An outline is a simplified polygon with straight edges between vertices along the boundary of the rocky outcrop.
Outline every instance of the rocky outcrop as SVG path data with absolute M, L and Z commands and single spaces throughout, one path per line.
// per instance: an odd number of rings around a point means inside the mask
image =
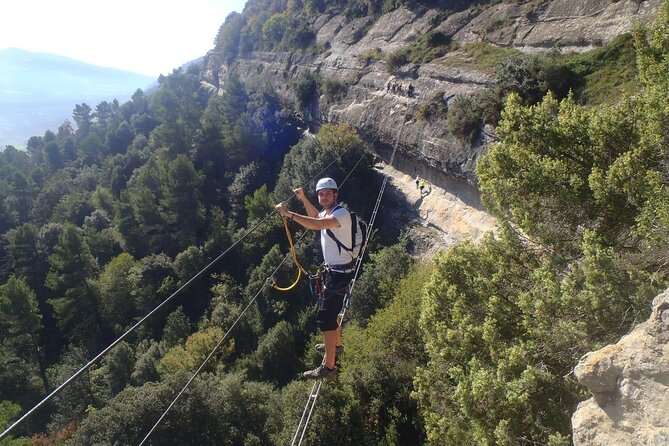
M 572 418 L 574 446 L 646 445 L 651 446 L 665 446 L 669 444 L 669 289 L 653 300 L 653 313 L 647 321 L 639 325 L 629 334 L 623 337 L 618 343 L 585 355 L 574 369 L 575 376 L 582 385 L 586 386 L 593 395 L 591 399 L 580 403 Z

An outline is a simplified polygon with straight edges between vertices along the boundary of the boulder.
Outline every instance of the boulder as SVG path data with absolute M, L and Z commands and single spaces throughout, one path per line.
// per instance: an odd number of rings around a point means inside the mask
M 647 321 L 637 326 L 617 343 L 584 355 L 574 370 L 575 376 L 592 394 L 592 398 L 579 404 L 572 418 L 573 440 L 575 446 L 610 446 L 615 445 L 636 446 L 669 446 L 669 289 L 653 300 L 653 313 Z

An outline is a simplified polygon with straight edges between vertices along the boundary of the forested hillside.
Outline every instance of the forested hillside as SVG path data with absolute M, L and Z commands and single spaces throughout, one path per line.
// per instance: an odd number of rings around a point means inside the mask
M 369 218 L 382 181 L 371 149 L 351 125 L 323 124 L 307 133 L 294 107 L 270 87 L 228 76 L 219 96 L 202 89 L 200 66 L 159 78 L 159 88 L 148 97 L 139 89 L 127 103 L 78 104 L 71 123 L 30 139 L 25 152 L 8 146 L 0 155 L 0 426 L 10 425 L 115 340 L 125 336 L 111 351 L 11 432 L 0 445 L 138 445 L 152 430 L 147 445 L 286 445 L 292 440 L 312 384 L 297 378 L 319 362 L 313 302 L 305 279 L 289 293 L 270 288 L 271 278 L 283 286 L 296 278 L 283 226 L 272 205 L 291 198 L 291 189 L 303 185 L 313 198 L 314 177 L 329 175 L 341 182 L 341 199 L 361 216 Z M 478 100 L 450 111 L 425 107 L 430 118 L 465 123 L 495 123 L 498 140 L 479 161 L 476 171 L 485 206 L 499 220 L 499 230 L 480 243 L 460 243 L 427 262 L 409 255 L 408 238 L 384 229 L 392 216 L 380 212 L 346 318 L 338 379 L 324 383 L 304 443 L 312 445 L 570 445 L 570 415 L 586 394 L 570 372 L 582 354 L 616 340 L 649 314 L 651 299 L 669 284 L 669 166 L 667 159 L 669 116 L 669 2 L 665 2 L 655 25 L 637 31 L 612 46 L 636 57 L 636 69 L 620 88 L 610 90 L 617 100 L 587 102 L 599 80 L 589 78 L 619 56 L 555 58 L 501 58 L 492 91 L 503 110 L 486 118 Z M 244 53 L 281 45 L 317 52 L 306 17 L 326 8 L 325 1 L 250 1 L 242 15 L 231 15 L 222 27 L 215 45 L 230 62 Z M 449 9 L 440 2 L 356 1 L 327 3 L 355 17 L 370 17 L 403 5 Z M 299 261 L 312 272 L 322 260 L 316 237 L 291 222 Z M 316 74 L 290 86 L 306 107 L 315 93 L 337 97 L 336 83 L 319 81 Z M 279 40 L 270 36 L 276 16 L 289 9 L 303 11 L 294 20 Z M 563 68 L 584 83 L 555 91 Z M 196 376 L 161 422 L 155 425 L 192 376 Z M 301 210 L 295 199 L 288 206 Z

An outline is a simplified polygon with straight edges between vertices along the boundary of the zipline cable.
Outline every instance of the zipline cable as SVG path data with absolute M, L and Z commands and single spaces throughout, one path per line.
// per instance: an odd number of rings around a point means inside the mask
M 205 273 L 215 264 L 271 217 L 277 210 L 272 210 L 262 219 L 230 246 L 190 279 L 131 327 L 108 346 L 40 401 L 32 408 L 17 420 L 5 429 L 0 435 L 0 440 L 8 436 L 8 434 L 49 401 L 85 371 L 98 361 L 112 349 L 133 332 L 149 318 Z M 336 162 L 352 149 L 352 146 L 336 157 L 324 168 L 304 183 L 303 188 L 329 168 Z M 292 195 L 281 202 L 285 203 L 295 196 Z
M 301 446 L 303 440 L 308 428 L 322 385 L 323 379 L 318 379 L 313 385 L 291 444 L 291 446 Z M 344 318 L 352 292 L 354 286 L 362 264 L 362 260 L 367 247 L 367 241 L 363 246 L 357 259 L 354 269 L 354 275 L 344 300 L 344 304 L 342 310 L 339 315 L 338 328 L 340 328 Z M 374 224 L 383 195 L 388 182 L 389 174 L 385 174 L 368 226 L 368 235 L 372 231 Z M 392 166 L 397 149 L 397 143 L 391 156 L 389 165 Z M 325 358 L 323 358 L 321 365 L 325 363 Z M 296 443 L 298 435 L 300 440 Z

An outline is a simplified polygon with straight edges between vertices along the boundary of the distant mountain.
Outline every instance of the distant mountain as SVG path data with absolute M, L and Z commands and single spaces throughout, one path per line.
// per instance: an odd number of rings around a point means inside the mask
M 127 101 L 138 88 L 145 90 L 156 83 L 156 78 L 117 69 L 100 67 L 64 57 L 46 53 L 37 53 L 14 48 L 0 50 L 0 151 L 6 145 L 14 145 L 22 148 L 31 136 L 43 135 L 46 130 L 55 130 L 66 119 L 72 120 L 71 115 L 75 105 L 85 102 L 93 108 L 101 101 L 117 99 L 121 102 Z

